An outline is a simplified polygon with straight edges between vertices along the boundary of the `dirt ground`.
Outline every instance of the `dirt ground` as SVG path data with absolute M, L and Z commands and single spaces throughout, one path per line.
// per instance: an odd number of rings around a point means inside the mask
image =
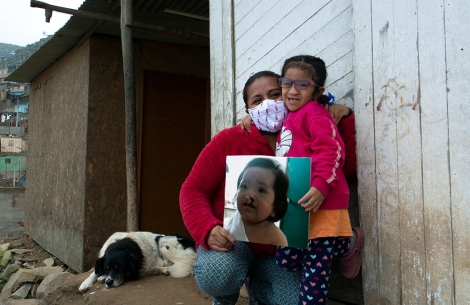
M 212 303 L 210 297 L 201 291 L 196 284 L 193 276 L 180 279 L 164 276 L 147 276 L 135 281 L 129 281 L 116 288 L 107 289 L 104 284 L 99 283 L 95 283 L 90 290 L 83 294 L 78 291 L 78 287 L 89 275 L 91 271 L 79 274 L 65 265 L 55 257 L 55 265 L 61 266 L 67 271 L 75 275 L 64 282 L 61 287 L 48 297 L 48 304 L 53 305 L 101 305 L 105 304 L 126 305 L 164 304 L 191 305 L 207 305 Z M 26 233 L 21 236 L 3 239 L 3 242 L 10 242 L 14 240 L 22 244 L 17 247 L 33 250 L 28 253 L 28 258 L 34 258 L 34 260 L 40 262 L 52 255 L 35 243 Z M 236 305 L 244 305 L 248 304 L 248 299 L 240 297 Z
M 163 276 L 147 276 L 135 281 L 128 281 L 118 288 L 106 289 L 104 284 L 97 283 L 87 292 L 82 295 L 78 290 L 79 285 L 85 280 L 89 273 L 84 273 L 72 277 L 55 293 L 50 298 L 51 304 L 57 305 L 62 304 L 80 305 L 85 304 L 136 304 L 181 304 L 204 305 L 211 304 L 211 299 L 198 288 L 193 277 L 179 279 Z M 244 303 L 242 299 L 236 304 L 248 304 L 246 298 Z
M 212 303 L 211 298 L 200 290 L 196 284 L 193 276 L 180 279 L 164 276 L 146 276 L 134 281 L 129 281 L 116 288 L 107 289 L 104 284 L 96 282 L 90 290 L 85 293 L 78 292 L 78 288 L 83 281 L 88 277 L 91 271 L 78 274 L 74 270 L 69 268 L 62 262 L 54 257 L 55 265 L 63 267 L 64 270 L 75 275 L 64 282 L 62 286 L 49 296 L 47 300 L 49 305 L 123 305 L 144 305 L 148 304 L 157 305 L 208 305 Z M 21 235 L 23 236 L 7 238 L 0 241 L 5 242 L 10 242 L 14 240 L 22 245 L 17 248 L 29 249 L 33 251 L 27 253 L 28 257 L 35 260 L 33 261 L 41 262 L 52 255 L 38 245 L 26 234 Z M 249 300 L 241 295 L 236 305 L 247 305 Z M 345 302 L 337 302 L 333 300 L 328 300 L 327 305 L 353 304 Z M 40 262 L 36 267 L 41 267 Z
M 95 283 L 89 291 L 83 294 L 77 289 L 90 272 L 79 274 L 65 265 L 58 259 L 54 257 L 56 266 L 61 266 L 69 272 L 75 275 L 68 279 L 49 299 L 49 304 L 54 305 L 68 304 L 72 305 L 117 304 L 121 305 L 159 304 L 203 305 L 211 304 L 211 299 L 198 288 L 193 277 L 179 279 L 163 276 L 147 276 L 135 281 L 130 281 L 117 288 L 106 289 L 104 284 Z M 24 188 L 0 187 L 0 243 L 7 242 L 14 240 L 21 244 L 18 248 L 33 250 L 27 254 L 30 259 L 40 262 L 47 258 L 53 256 L 40 246 L 25 233 L 21 223 L 24 218 L 24 200 L 25 192 Z M 247 299 L 241 297 L 237 305 L 244 305 L 248 303 Z M 12 206 L 13 195 L 17 195 L 18 206 Z M 39 262 L 36 267 L 42 266 Z
M 147 276 L 135 281 L 130 281 L 117 288 L 107 289 L 104 284 L 95 283 L 89 291 L 83 294 L 78 291 L 80 284 L 87 278 L 91 271 L 79 274 L 71 269 L 40 246 L 26 234 L 20 224 L 24 217 L 24 190 L 12 188 L 0 188 L 0 243 L 14 240 L 21 241 L 21 246 L 16 248 L 32 249 L 28 256 L 41 263 L 45 258 L 54 257 L 56 266 L 61 266 L 67 271 L 74 274 L 57 290 L 48 298 L 48 304 L 55 305 L 101 305 L 105 304 L 116 305 L 174 304 L 179 305 L 211 305 L 211 298 L 200 290 L 196 284 L 193 276 L 180 279 L 164 276 Z M 236 305 L 247 305 L 249 300 L 241 295 Z M 12 207 L 12 195 L 18 195 L 18 206 Z M 354 304 L 345 302 L 336 302 L 329 299 L 327 305 L 342 304 Z

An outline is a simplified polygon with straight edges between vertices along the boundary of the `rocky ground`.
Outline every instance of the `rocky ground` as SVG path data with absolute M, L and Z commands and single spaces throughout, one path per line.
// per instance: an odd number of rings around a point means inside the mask
M 83 294 L 78 291 L 78 287 L 88 276 L 90 272 L 79 274 L 42 248 L 23 231 L 25 189 L 0 186 L 0 305 L 60 305 L 64 304 L 75 305 L 127 304 L 131 305 L 150 304 L 181 304 L 202 305 L 211 304 L 211 299 L 198 288 L 193 277 L 179 279 L 163 276 L 147 276 L 135 281 L 127 282 L 118 288 L 106 289 L 103 284 L 97 283 L 87 292 Z M 248 299 L 241 296 L 237 305 L 243 305 L 248 304 Z
M 20 237 L 8 238 L 0 241 L 0 247 L 9 249 L 5 251 L 0 250 L 4 258 L 6 252 L 13 255 L 6 260 L 2 259 L 0 270 L 0 305 L 60 305 L 64 304 L 75 305 L 127 304 L 131 305 L 152 304 L 175 304 L 206 305 L 211 304 L 210 298 L 197 287 L 193 277 L 178 279 L 165 276 L 147 276 L 135 281 L 130 281 L 117 288 L 107 289 L 102 283 L 95 283 L 89 291 L 83 294 L 78 291 L 78 286 L 88 277 L 89 272 L 78 274 L 39 246 L 25 234 Z M 247 298 L 240 297 L 237 305 L 244 305 L 248 304 Z M 21 294 L 22 287 L 26 287 L 27 291 Z
M 198 288 L 193 277 L 178 279 L 165 276 L 147 276 L 135 281 L 130 281 L 117 288 L 107 289 L 104 284 L 95 283 L 89 291 L 83 294 L 78 291 L 78 287 L 88 276 L 90 272 L 79 274 L 41 247 L 23 231 L 22 222 L 24 218 L 24 189 L 12 188 L 0 188 L 0 305 L 100 305 L 104 304 L 127 305 L 163 304 L 192 305 L 211 305 L 211 299 Z M 245 291 L 243 291 L 236 305 L 244 305 L 248 304 Z M 329 300 L 328 305 L 353 303 L 339 303 Z M 17 206 L 12 205 L 14 195 L 16 196 Z

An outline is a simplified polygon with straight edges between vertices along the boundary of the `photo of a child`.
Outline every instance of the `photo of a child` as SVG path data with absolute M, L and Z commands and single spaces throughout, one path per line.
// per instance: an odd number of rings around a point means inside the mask
M 288 232 L 283 232 L 282 222 L 289 223 L 289 231 L 298 238 L 300 231 L 308 232 L 308 214 L 301 211 L 303 221 L 297 222 L 298 217 L 292 222 L 294 203 L 290 203 L 288 198 L 293 189 L 298 189 L 297 185 L 291 185 L 289 174 L 296 174 L 292 169 L 288 170 L 289 164 L 289 158 L 283 157 L 249 156 L 228 156 L 227 161 L 226 193 L 227 201 L 224 226 L 237 240 L 258 243 L 286 246 L 290 245 Z M 310 158 L 301 158 L 304 163 L 300 170 L 305 171 L 309 174 Z M 290 204 L 290 221 L 284 218 L 289 208 Z M 307 243 L 306 234 L 305 239 L 301 241 L 301 247 L 305 247 Z M 304 188 L 308 188 L 307 184 Z

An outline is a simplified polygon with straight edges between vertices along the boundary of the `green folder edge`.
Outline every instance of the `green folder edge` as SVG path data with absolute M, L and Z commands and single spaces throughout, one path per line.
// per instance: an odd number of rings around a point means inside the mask
M 280 223 L 280 227 L 287 239 L 289 247 L 302 248 L 307 248 L 308 244 L 309 213 L 305 212 L 305 209 L 298 204 L 298 201 L 310 190 L 311 166 L 311 158 L 300 158 L 288 157 L 286 169 L 290 180 L 289 188 L 287 195 L 289 200 L 288 207 L 286 214 L 282 219 Z

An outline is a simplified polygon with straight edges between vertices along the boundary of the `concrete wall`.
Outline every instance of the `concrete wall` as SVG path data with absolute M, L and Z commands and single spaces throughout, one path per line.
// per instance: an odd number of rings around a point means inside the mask
M 126 230 L 126 196 L 123 83 L 120 40 L 98 36 L 91 38 L 81 46 L 72 50 L 33 81 L 31 93 L 30 120 L 30 131 L 28 185 L 26 193 L 25 230 L 43 247 L 77 271 L 83 271 L 92 267 L 104 240 L 113 232 Z
M 87 146 L 89 77 L 90 63 L 89 43 L 86 42 L 79 47 L 72 50 L 57 62 L 42 73 L 31 84 L 30 99 L 28 166 L 28 184 L 25 200 L 25 231 L 31 235 L 36 242 L 76 270 L 82 270 L 84 220 L 85 202 L 86 157 Z
M 82 206 L 85 214 L 84 218 L 83 239 L 84 257 L 83 267 L 76 270 L 86 270 L 94 266 L 97 255 L 105 240 L 115 231 L 126 231 L 127 195 L 126 188 L 124 98 L 123 69 L 120 39 L 106 36 L 92 36 L 89 41 L 90 48 L 89 71 L 89 86 L 86 125 L 87 123 L 85 166 L 81 169 L 85 172 L 84 199 Z

